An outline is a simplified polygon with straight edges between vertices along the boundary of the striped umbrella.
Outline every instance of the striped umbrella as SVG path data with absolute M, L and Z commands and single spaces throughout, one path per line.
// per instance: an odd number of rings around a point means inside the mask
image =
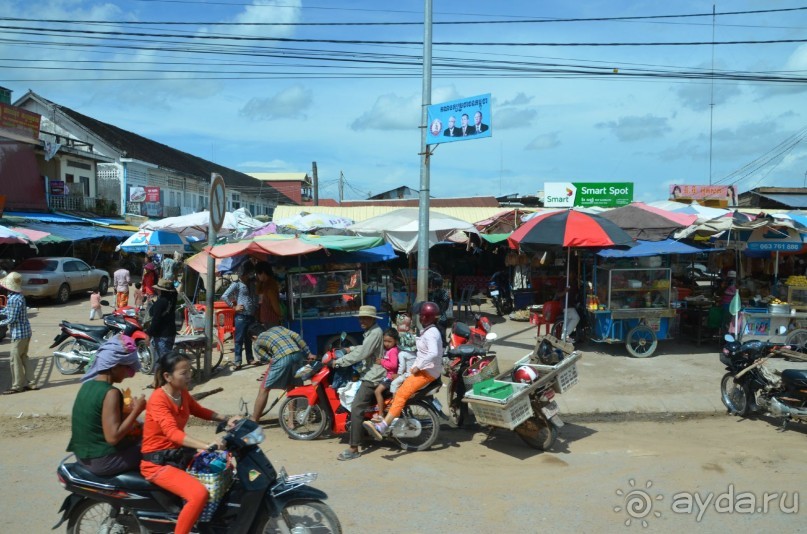
M 571 209 L 564 211 L 546 213 L 532 218 L 512 233 L 508 239 L 509 246 L 515 249 L 520 248 L 533 251 L 559 247 L 567 247 L 567 290 L 568 286 L 571 253 L 571 248 L 603 248 L 619 246 L 631 246 L 634 239 L 614 223 L 600 216 Z M 564 314 L 564 324 L 562 338 L 566 338 L 566 314 Z M 568 291 L 566 292 L 565 308 L 568 308 Z

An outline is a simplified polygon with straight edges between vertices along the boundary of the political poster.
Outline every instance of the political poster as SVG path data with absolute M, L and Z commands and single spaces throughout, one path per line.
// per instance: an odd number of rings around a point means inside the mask
M 491 94 L 484 94 L 428 106 L 427 112 L 428 120 L 427 145 L 492 137 Z

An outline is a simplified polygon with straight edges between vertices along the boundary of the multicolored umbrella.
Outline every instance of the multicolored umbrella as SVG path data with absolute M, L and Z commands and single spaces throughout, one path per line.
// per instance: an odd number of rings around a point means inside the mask
M 511 248 L 520 248 L 528 250 L 543 250 L 556 247 L 567 247 L 567 290 L 568 285 L 571 255 L 571 248 L 603 248 L 619 246 L 631 246 L 634 242 L 631 236 L 612 222 L 598 215 L 572 210 L 548 213 L 532 218 L 512 233 L 507 240 Z M 566 338 L 566 314 L 564 314 L 564 322 L 562 337 Z M 568 290 L 566 293 L 565 308 L 568 308 Z

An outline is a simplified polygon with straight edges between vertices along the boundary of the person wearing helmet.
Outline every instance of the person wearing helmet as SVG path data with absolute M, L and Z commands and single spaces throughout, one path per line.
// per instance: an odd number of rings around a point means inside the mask
M 351 411 L 356 419 L 360 419 L 365 411 L 375 399 L 375 389 L 386 376 L 386 369 L 380 364 L 384 355 L 383 338 L 383 331 L 377 323 L 378 316 L 375 306 L 365 305 L 359 308 L 358 319 L 361 327 L 364 331 L 362 345 L 347 347 L 345 356 L 333 361 L 331 365 L 335 368 L 343 368 L 358 364 L 358 371 L 360 375 L 360 385 L 351 404 Z M 363 427 L 357 424 L 350 425 L 349 448 L 338 455 L 337 459 L 342 461 L 355 459 L 360 456 L 359 445 L 363 436 Z
M 429 278 L 429 301 L 438 305 L 440 311 L 438 319 L 435 323 L 441 336 L 444 347 L 446 337 L 445 333 L 448 326 L 448 320 L 447 313 L 450 306 L 451 297 L 449 293 L 443 286 L 443 279 L 439 274 L 433 273 Z
M 436 325 L 440 312 L 440 307 L 436 303 L 428 301 L 419 306 L 419 321 L 423 328 L 416 341 L 417 356 L 410 370 L 410 376 L 405 379 L 396 392 L 391 406 L 383 421 L 376 423 L 366 421 L 362 424 L 376 440 L 381 440 L 394 419 L 398 417 L 409 399 L 425 386 L 440 378 L 442 371 L 443 343 Z

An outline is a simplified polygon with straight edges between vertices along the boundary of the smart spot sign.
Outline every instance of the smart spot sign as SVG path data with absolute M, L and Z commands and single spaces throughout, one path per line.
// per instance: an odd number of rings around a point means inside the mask
M 585 183 L 555 182 L 553 183 L 545 183 L 544 190 L 544 207 L 558 207 L 562 208 L 583 207 L 617 207 L 630 204 L 633 200 L 634 183 L 630 182 L 601 182 Z

